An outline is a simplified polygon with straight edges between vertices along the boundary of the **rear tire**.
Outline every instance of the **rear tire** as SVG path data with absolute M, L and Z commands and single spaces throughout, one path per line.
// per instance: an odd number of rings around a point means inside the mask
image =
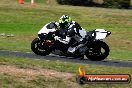
M 87 58 L 93 61 L 100 61 L 106 59 L 109 54 L 110 50 L 109 51 L 109 47 L 105 42 L 99 41 L 95 41 L 97 42 L 92 43 L 89 48 L 86 52 L 85 54 Z M 102 52 L 103 49 L 104 52 Z
M 51 51 L 50 50 L 48 47 L 46 49 L 42 49 L 38 46 L 40 46 L 40 42 L 39 38 L 35 38 L 32 42 L 31 45 L 31 49 L 35 54 L 43 56 L 49 55 Z

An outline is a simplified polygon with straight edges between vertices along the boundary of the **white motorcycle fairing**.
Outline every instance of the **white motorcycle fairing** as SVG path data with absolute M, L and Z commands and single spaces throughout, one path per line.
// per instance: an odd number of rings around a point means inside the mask
M 95 29 L 95 34 L 96 32 L 95 36 L 96 34 L 95 39 L 97 40 L 101 40 L 107 37 L 107 36 L 110 32 L 107 31 L 103 29 Z M 94 35 L 93 34 L 93 36 L 94 36 Z
M 55 32 L 57 30 L 55 28 L 49 29 L 47 27 L 48 24 L 47 24 L 44 26 L 43 27 L 38 33 L 39 34 L 48 34 L 50 32 Z

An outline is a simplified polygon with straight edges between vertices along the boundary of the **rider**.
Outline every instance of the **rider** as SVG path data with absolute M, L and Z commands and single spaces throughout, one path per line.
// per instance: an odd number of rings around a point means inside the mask
M 59 41 L 65 44 L 69 44 L 70 48 L 69 46 L 68 51 L 70 53 L 74 53 L 76 49 L 78 49 L 82 44 L 79 43 L 83 40 L 83 39 L 87 32 L 83 29 L 82 28 L 77 22 L 73 21 L 72 20 L 68 15 L 63 15 L 59 20 L 59 29 L 62 30 L 67 30 L 65 31 L 66 33 L 66 37 L 64 39 L 57 36 L 54 37 L 54 39 Z
M 82 41 L 85 36 L 87 32 L 83 29 L 82 28 L 77 22 L 73 21 L 72 20 L 68 15 L 63 15 L 61 18 L 60 16 L 59 23 L 55 21 L 47 23 L 38 33 L 38 35 L 42 40 L 46 32 L 45 28 L 46 29 L 50 29 L 55 28 L 56 30 L 58 29 L 63 30 L 64 33 L 65 31 L 66 36 L 62 38 L 63 37 L 55 36 L 54 39 L 59 41 L 60 42 L 64 44 L 68 44 L 70 47 L 68 48 L 68 52 L 70 53 L 74 53 L 75 50 L 80 47 L 80 41 Z M 52 30 L 48 30 L 51 31 L 52 33 Z

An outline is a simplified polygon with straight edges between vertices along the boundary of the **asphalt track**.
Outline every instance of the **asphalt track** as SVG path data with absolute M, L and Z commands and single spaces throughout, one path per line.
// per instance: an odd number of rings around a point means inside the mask
M 9 51 L 1 50 L 0 53 L 0 55 L 10 55 L 14 56 L 27 58 L 34 59 L 40 59 L 44 60 L 42 59 L 49 60 L 57 60 L 65 62 L 70 62 L 83 64 L 87 64 L 102 65 L 110 66 L 125 67 L 132 67 L 132 61 L 123 61 L 111 60 L 107 60 L 107 59 L 103 61 L 95 61 L 85 60 L 81 60 L 78 58 L 74 58 L 70 57 L 60 56 L 52 54 L 45 56 L 40 56 L 35 54 L 31 52 L 23 52 L 13 51 Z

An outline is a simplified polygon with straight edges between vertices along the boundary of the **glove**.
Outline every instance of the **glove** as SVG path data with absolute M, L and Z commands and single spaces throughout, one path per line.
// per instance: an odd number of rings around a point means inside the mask
M 56 40 L 60 40 L 60 37 L 56 36 L 53 38 Z

